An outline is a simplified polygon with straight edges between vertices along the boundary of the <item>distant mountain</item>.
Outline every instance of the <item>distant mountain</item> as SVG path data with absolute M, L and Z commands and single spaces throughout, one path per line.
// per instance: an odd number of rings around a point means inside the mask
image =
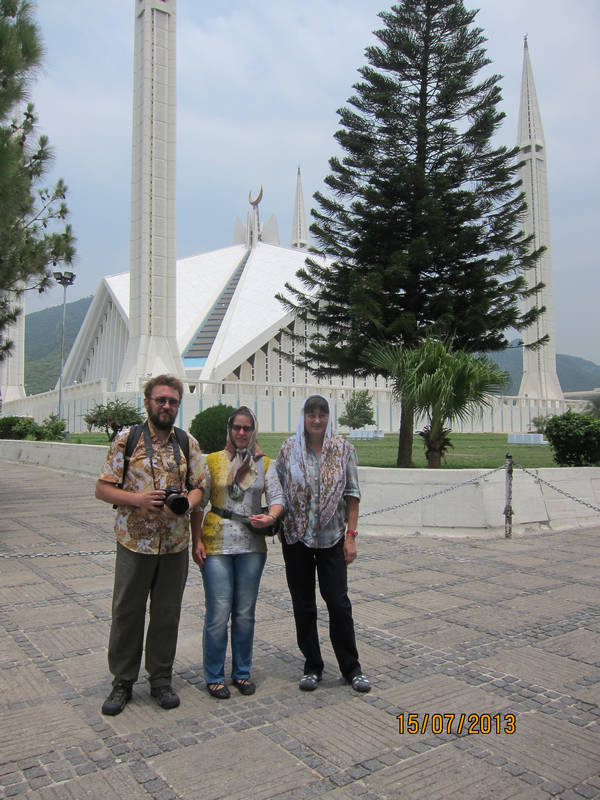
M 563 392 L 586 391 L 600 387 L 600 366 L 590 361 L 578 357 L 561 354 L 557 354 L 556 361 L 558 378 Z M 513 396 L 518 393 L 522 376 L 522 348 L 513 344 L 505 350 L 488 354 L 492 360 L 496 362 L 498 366 L 510 375 L 510 382 L 503 391 L 504 395 Z
M 26 315 L 25 326 L 25 386 L 28 394 L 33 394 L 53 389 L 58 381 L 60 366 L 60 345 L 62 321 L 62 305 Z M 557 370 L 559 381 L 564 392 L 585 391 L 600 387 L 600 366 L 590 361 L 574 356 L 559 354 L 557 358 Z M 522 348 L 514 343 L 506 350 L 489 354 L 499 367 L 510 374 L 510 382 L 504 390 L 505 395 L 516 395 L 519 389 L 522 375 Z M 66 309 L 65 342 L 65 361 L 93 298 L 92 296 L 67 304 Z
M 28 314 L 25 318 L 25 387 L 27 394 L 35 394 L 53 389 L 58 381 L 60 372 L 60 358 L 63 304 Z M 66 304 L 65 327 L 65 362 L 93 298 L 91 296 Z

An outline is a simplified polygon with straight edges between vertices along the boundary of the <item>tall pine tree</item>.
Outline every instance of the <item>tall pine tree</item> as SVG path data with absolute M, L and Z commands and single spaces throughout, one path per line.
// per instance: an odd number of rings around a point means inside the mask
M 312 210 L 316 253 L 297 274 L 300 285 L 286 285 L 287 294 L 279 296 L 286 306 L 317 329 L 300 362 L 320 375 L 374 373 L 374 367 L 365 361 L 365 348 L 372 340 L 414 347 L 428 334 L 439 336 L 465 351 L 487 351 L 505 348 L 507 328 L 522 329 L 532 324 L 544 308 L 521 313 L 521 300 L 540 288 L 527 289 L 524 272 L 533 266 L 540 252 L 532 252 L 532 241 L 519 228 L 526 207 L 517 176 L 517 149 L 495 146 L 492 140 L 504 116 L 497 107 L 501 99 L 498 75 L 480 75 L 490 61 L 486 56 L 483 31 L 472 24 L 477 12 L 465 10 L 462 0 L 406 0 L 379 15 L 385 27 L 374 32 L 379 44 L 366 49 L 367 65 L 358 70 L 362 79 L 354 85 L 355 93 L 338 112 L 341 126 L 335 136 L 344 154 L 330 158 L 331 173 L 324 179 L 327 189 L 314 195 L 319 207 Z M 410 466 L 412 450 L 413 409 L 403 406 L 397 465 Z
M 21 312 L 15 298 L 26 289 L 35 288 L 43 292 L 52 282 L 52 270 L 71 263 L 74 255 L 74 241 L 70 226 L 63 222 L 69 213 L 65 201 L 66 187 L 60 179 L 52 189 L 38 186 L 52 159 L 47 137 L 41 136 L 33 142 L 36 120 L 33 105 L 22 107 L 27 88 L 41 60 L 42 53 L 39 32 L 32 15 L 31 4 L 26 0 L 0 0 L 0 362 L 10 353 L 12 344 L 6 337 L 6 330 Z

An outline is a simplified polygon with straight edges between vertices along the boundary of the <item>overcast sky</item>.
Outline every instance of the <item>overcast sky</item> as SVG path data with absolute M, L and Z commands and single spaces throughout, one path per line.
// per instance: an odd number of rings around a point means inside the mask
M 336 110 L 349 98 L 373 30 L 381 25 L 376 13 L 390 7 L 382 0 L 177 0 L 177 258 L 231 245 L 235 217 L 245 220 L 249 196 L 264 187 L 261 218 L 277 215 L 281 243 L 289 246 L 297 168 L 301 166 L 307 214 L 328 170 L 328 159 L 335 151 Z M 512 147 L 516 141 L 524 37 L 526 33 L 547 144 L 557 351 L 600 362 L 600 281 L 598 231 L 600 224 L 598 118 L 600 4 L 599 0 L 482 0 L 466 7 L 481 8 L 476 21 L 484 30 L 493 71 L 502 74 L 504 124 L 499 141 Z M 69 301 L 94 293 L 102 276 L 128 270 L 134 0 L 38 0 L 36 13 L 46 49 L 44 65 L 30 92 L 39 116 L 40 131 L 48 135 L 56 157 L 51 178 L 62 176 L 69 188 L 68 202 L 78 246 L 75 286 L 68 293 Z M 28 296 L 27 312 L 62 302 L 62 289 L 57 286 L 41 298 Z

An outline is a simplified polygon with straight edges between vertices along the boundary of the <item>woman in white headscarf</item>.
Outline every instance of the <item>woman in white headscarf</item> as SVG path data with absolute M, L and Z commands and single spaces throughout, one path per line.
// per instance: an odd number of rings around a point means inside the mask
M 232 684 L 244 695 L 254 694 L 256 686 L 251 680 L 252 655 L 256 600 L 267 551 L 265 537 L 259 532 L 274 523 L 282 510 L 283 496 L 275 468 L 257 446 L 257 421 L 252 411 L 244 405 L 230 416 L 227 426 L 227 442 L 224 450 L 209 454 L 206 458 L 208 470 L 211 508 L 202 523 L 202 514 L 192 514 L 193 558 L 202 570 L 205 593 L 205 616 L 203 636 L 204 675 L 209 693 L 220 700 L 230 697 L 230 691 L 225 682 L 224 668 L 228 637 L 228 622 L 231 617 Z M 261 511 L 263 492 L 268 503 L 268 514 Z
M 298 687 L 308 692 L 316 689 L 324 667 L 318 638 L 315 573 L 318 577 L 320 592 L 328 607 L 330 637 L 341 673 L 357 692 L 368 692 L 372 687 L 363 673 L 358 659 L 351 605 L 347 591 L 347 565 L 355 560 L 357 554 L 356 541 L 360 494 L 355 450 L 351 443 L 332 433 L 332 423 L 329 404 L 323 395 L 311 395 L 304 403 L 296 434 L 285 441 L 277 458 L 277 471 L 284 493 L 285 514 L 282 544 L 288 585 L 293 605 L 298 645 L 305 659 L 304 672 Z

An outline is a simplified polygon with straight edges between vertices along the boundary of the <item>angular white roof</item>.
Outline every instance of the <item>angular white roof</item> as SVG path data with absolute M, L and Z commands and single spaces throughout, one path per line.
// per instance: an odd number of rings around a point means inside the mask
M 297 284 L 296 272 L 304 266 L 307 255 L 306 249 L 290 248 L 258 242 L 250 251 L 243 245 L 236 245 L 178 260 L 176 282 L 177 324 L 176 329 L 177 341 L 182 357 L 223 292 L 246 255 L 247 260 L 205 364 L 187 364 L 201 370 L 200 378 L 220 381 L 268 341 L 293 318 L 274 296 L 283 289 L 286 282 Z M 129 298 L 129 272 L 104 278 L 110 293 L 119 307 L 124 319 L 128 320 Z

